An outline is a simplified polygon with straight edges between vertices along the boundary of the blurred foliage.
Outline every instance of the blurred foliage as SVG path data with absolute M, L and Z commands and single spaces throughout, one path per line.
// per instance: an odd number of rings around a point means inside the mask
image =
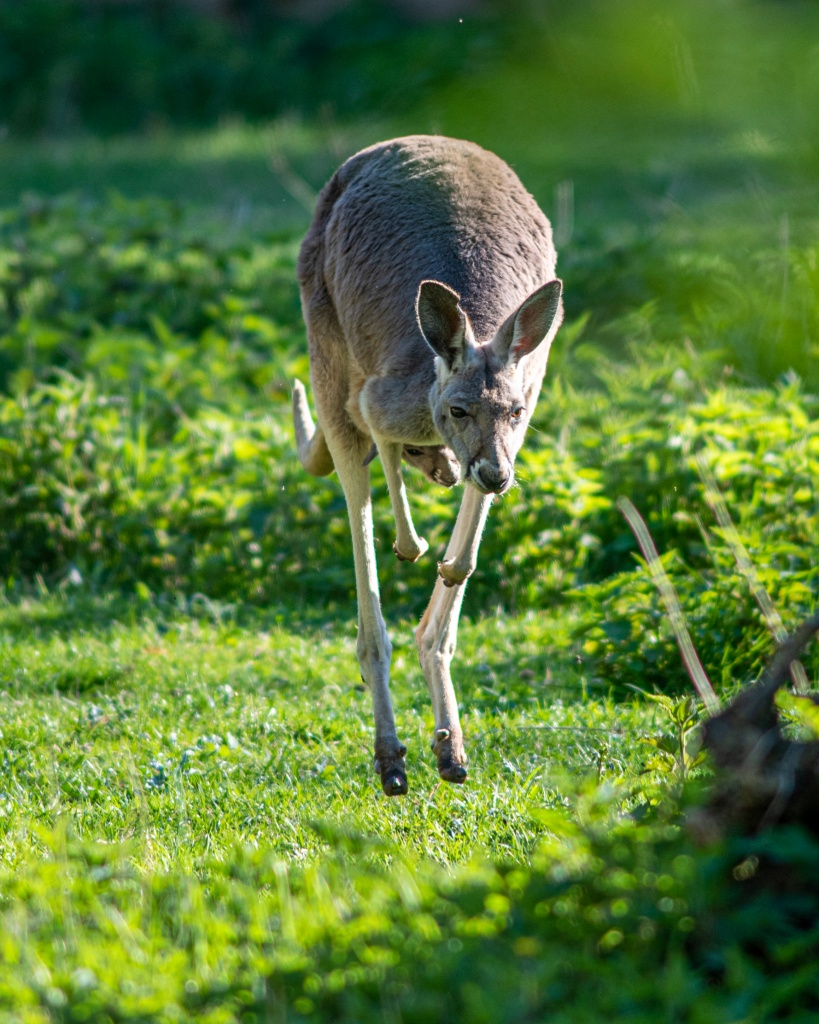
M 336 116 L 347 117 L 377 110 L 383 115 L 404 110 L 407 94 L 423 94 L 497 56 L 517 19 L 509 19 L 499 3 L 492 4 L 483 17 L 423 24 L 410 19 L 395 6 L 366 0 L 344 5 L 324 19 L 311 19 L 275 12 L 266 4 L 251 4 L 233 17 L 198 11 L 187 5 L 162 2 L 128 3 L 90 3 L 85 0 L 6 0 L 0 3 L 0 90 L 7 99 L 1 116 L 7 130 L 19 135 L 82 130 L 105 133 L 209 124 L 222 117 L 237 116 L 258 120 L 295 112 L 313 116 L 329 106 Z
M 819 1010 L 813 965 L 817 952 L 816 842 L 797 832 L 783 830 L 706 853 L 693 849 L 662 822 L 605 821 L 617 804 L 598 795 L 582 826 L 559 810 L 540 812 L 547 838 L 528 864 L 477 862 L 451 873 L 397 851 L 385 867 L 378 864 L 379 845 L 348 827 L 320 823 L 315 826 L 330 848 L 320 864 L 296 867 L 251 849 L 237 849 L 224 861 L 205 863 L 206 881 L 176 869 L 144 880 L 117 846 L 80 842 L 64 825 L 41 837 L 51 848 L 45 857 L 1 878 L 4 969 L 0 1005 L 13 1024 L 54 1019 L 264 1021 L 278 1018 L 301 1022 L 427 1021 L 445 1016 L 469 1024 L 527 1021 L 588 1022 L 625 1017 L 640 1024 L 679 1019 L 727 1024 L 812 1019 Z M 769 881 L 777 874 L 788 879 L 783 891 Z
M 232 4 L 233 16 L 219 16 L 163 0 L 122 3 L 76 0 L 0 1 L 0 90 L 5 99 L 1 124 L 13 135 L 128 132 L 154 128 L 209 125 L 228 116 L 258 121 L 293 113 L 342 119 L 431 119 L 447 134 L 462 134 L 500 149 L 513 158 L 569 152 L 580 142 L 584 161 L 594 153 L 616 163 L 639 149 L 652 158 L 653 172 L 673 176 L 673 145 L 664 147 L 683 126 L 701 139 L 704 161 L 750 146 L 766 156 L 816 160 L 818 80 L 814 45 L 819 19 L 814 3 L 731 0 L 716 5 L 706 0 L 679 5 L 670 0 L 583 0 L 567 6 L 550 0 L 486 0 L 464 15 L 414 21 L 399 5 L 373 0 L 352 0 L 316 17 L 298 17 L 264 3 Z
M 574 285 L 575 303 L 594 312 L 599 341 L 620 352 L 624 338 L 640 344 L 650 339 L 678 346 L 680 338 L 696 338 L 698 347 L 722 350 L 726 360 L 748 380 L 765 383 L 788 371 L 795 371 L 814 387 L 819 381 L 819 253 L 814 240 L 803 246 L 790 244 L 754 247 L 742 245 L 730 253 L 727 245 L 712 248 L 708 239 L 687 238 L 684 245 L 676 244 L 673 232 L 657 230 L 652 238 L 604 260 L 598 246 L 578 244 L 567 253 L 566 273 Z

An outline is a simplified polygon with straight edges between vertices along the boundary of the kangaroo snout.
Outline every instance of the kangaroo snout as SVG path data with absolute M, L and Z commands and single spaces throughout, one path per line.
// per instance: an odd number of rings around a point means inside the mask
M 493 493 L 500 494 L 508 490 L 513 481 L 513 471 L 509 468 L 504 468 L 485 459 L 481 459 L 472 464 L 469 471 L 469 479 L 482 493 Z
M 433 481 L 444 487 L 450 488 L 459 483 L 460 477 L 460 468 L 457 463 L 433 470 Z

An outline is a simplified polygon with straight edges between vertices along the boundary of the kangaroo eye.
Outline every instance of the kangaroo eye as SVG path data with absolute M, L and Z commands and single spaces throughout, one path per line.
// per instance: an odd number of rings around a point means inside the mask
M 423 454 L 421 450 L 415 447 L 406 447 L 405 449 L 406 453 L 410 455 L 415 457 L 420 456 Z
M 524 411 L 523 407 L 518 407 L 513 409 L 511 413 L 511 418 L 515 421 L 519 421 L 522 416 Z
M 450 413 L 453 418 L 464 418 L 467 414 L 466 410 L 461 407 L 457 406 L 450 406 Z

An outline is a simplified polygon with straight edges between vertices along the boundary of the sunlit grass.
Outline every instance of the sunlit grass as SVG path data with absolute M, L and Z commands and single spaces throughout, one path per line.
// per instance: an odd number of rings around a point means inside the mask
M 680 826 L 680 773 L 674 766 L 675 735 L 660 703 L 591 695 L 564 649 L 571 616 L 494 617 L 462 624 L 458 673 L 472 774 L 463 788 L 440 785 L 426 741 L 432 724 L 406 621 L 391 623 L 396 642 L 394 688 L 399 732 L 409 746 L 410 795 L 399 801 L 384 797 L 370 768 L 371 724 L 366 693 L 358 686 L 351 627 L 279 610 L 256 614 L 198 597 L 185 604 L 46 594 L 0 607 L 0 732 L 4 743 L 0 803 L 0 1011 L 11 1024 L 47 1024 L 55 1019 L 105 1021 L 382 1021 L 384 1000 L 407 1022 L 435 1019 L 443 1006 L 476 1024 L 531 1018 L 591 1022 L 602 1007 L 648 1024 L 683 1006 L 718 1024 L 736 1024 L 747 999 L 782 1009 L 812 1005 L 813 980 L 788 960 L 794 948 L 815 950 L 815 934 L 798 931 L 799 916 L 813 909 L 815 846 L 798 834 L 781 832 L 770 852 L 802 876 L 797 913 L 774 909 L 763 891 L 724 880 L 754 862 L 740 843 L 703 852 L 690 845 Z
M 172 863 L 195 868 L 203 856 L 226 857 L 237 843 L 258 846 L 296 860 L 319 855 L 323 843 L 309 825 L 313 819 L 336 821 L 448 864 L 481 855 L 525 859 L 539 832 L 530 809 L 562 802 L 556 787 L 563 776 L 636 781 L 644 757 L 635 737 L 658 726 L 655 709 L 630 700 L 618 703 L 587 687 L 566 653 L 566 617 L 546 615 L 463 622 L 456 670 L 470 757 L 470 783 L 461 789 L 440 785 L 429 745 L 433 721 L 408 622 L 394 623 L 393 689 L 399 732 L 409 748 L 410 798 L 401 802 L 384 798 L 372 769 L 372 709 L 356 668 L 353 611 L 333 622 L 309 624 L 287 610 L 255 614 L 242 624 L 231 607 L 193 599 L 190 613 L 168 606 L 73 599 L 67 595 L 0 608 L 0 688 L 6 693 L 0 717 L 6 768 L 1 858 L 11 868 L 28 855 L 19 838 L 65 821 L 79 837 L 110 842 L 135 841 L 153 865 Z

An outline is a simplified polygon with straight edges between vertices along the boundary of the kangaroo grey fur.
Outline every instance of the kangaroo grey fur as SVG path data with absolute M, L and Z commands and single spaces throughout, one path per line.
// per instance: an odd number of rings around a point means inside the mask
M 516 459 L 544 377 L 549 349 L 562 317 L 561 284 L 554 277 L 556 257 L 548 221 L 507 163 L 472 143 L 434 136 L 412 136 L 385 142 L 361 151 L 343 164 L 320 193 L 313 222 L 299 251 L 298 274 L 309 347 L 311 382 L 329 465 L 334 465 L 346 496 L 354 548 L 359 628 L 357 650 L 361 673 L 372 694 L 375 723 L 375 766 L 387 796 L 406 793 L 405 747 L 398 741 L 389 690 L 391 648 L 379 603 L 367 453 L 374 440 L 385 472 L 396 523 L 396 554 L 413 561 L 428 549 L 412 524 L 400 467 L 404 446 L 446 446 L 455 454 L 466 490 L 429 604 L 414 635 L 436 718 L 432 744 L 443 780 L 461 783 L 466 777 L 466 754 L 450 672 L 465 581 L 474 569 L 480 538 L 492 499 L 512 486 Z

